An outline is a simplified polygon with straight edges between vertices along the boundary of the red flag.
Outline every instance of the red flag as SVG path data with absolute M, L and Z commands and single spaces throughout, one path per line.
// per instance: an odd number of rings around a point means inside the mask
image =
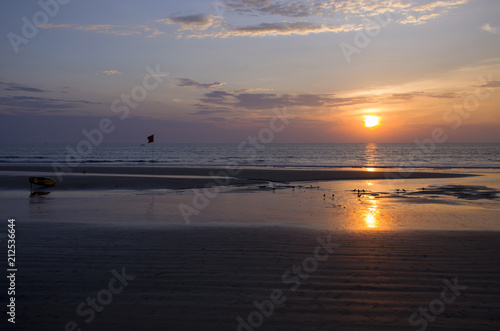
M 148 141 L 148 143 L 153 143 L 154 141 L 154 135 L 149 136 L 147 137 Z

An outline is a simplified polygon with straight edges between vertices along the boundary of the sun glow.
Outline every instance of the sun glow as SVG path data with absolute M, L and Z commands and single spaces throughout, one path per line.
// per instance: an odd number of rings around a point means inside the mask
M 371 115 L 367 115 L 363 117 L 364 119 L 364 123 L 365 127 L 372 129 L 373 129 L 379 126 L 380 124 L 380 120 L 381 120 L 380 116 Z

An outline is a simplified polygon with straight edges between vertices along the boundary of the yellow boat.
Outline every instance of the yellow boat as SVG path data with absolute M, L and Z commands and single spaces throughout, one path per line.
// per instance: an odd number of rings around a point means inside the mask
M 53 179 L 45 177 L 29 177 L 29 182 L 33 184 L 44 186 L 52 186 L 56 185 L 56 181 Z

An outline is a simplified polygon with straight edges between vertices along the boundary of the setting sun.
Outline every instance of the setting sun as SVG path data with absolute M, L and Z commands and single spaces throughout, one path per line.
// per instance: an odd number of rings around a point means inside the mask
M 364 116 L 364 123 L 365 127 L 373 129 L 374 128 L 378 127 L 380 124 L 380 116 L 369 115 L 365 115 L 367 116 Z

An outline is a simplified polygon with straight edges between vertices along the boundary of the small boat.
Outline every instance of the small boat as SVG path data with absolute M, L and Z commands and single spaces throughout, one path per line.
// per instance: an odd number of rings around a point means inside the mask
M 45 177 L 29 177 L 29 182 L 32 184 L 34 184 L 42 186 L 52 186 L 56 185 L 56 181 L 53 179 Z

